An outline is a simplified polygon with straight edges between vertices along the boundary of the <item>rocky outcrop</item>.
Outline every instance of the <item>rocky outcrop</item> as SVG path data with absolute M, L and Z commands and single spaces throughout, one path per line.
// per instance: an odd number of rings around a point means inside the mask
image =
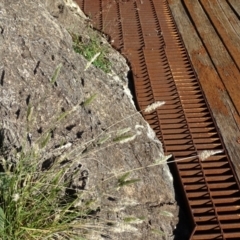
M 175 200 L 172 177 L 166 164 L 144 168 L 164 157 L 161 144 L 155 137 L 154 133 L 136 110 L 129 91 L 127 75 L 129 70 L 124 58 L 109 47 L 108 56 L 112 63 L 112 70 L 109 75 L 92 66 L 84 71 L 88 62 L 80 55 L 74 52 L 72 39 L 69 31 L 87 38 L 92 31 L 79 8 L 70 0 L 15 1 L 11 0 L 2 0 L 0 4 L 0 83 L 1 146 L 9 149 L 8 154 L 9 161 L 16 161 L 11 151 L 35 146 L 44 134 L 49 134 L 50 140 L 41 151 L 42 158 L 46 160 L 71 152 L 67 160 L 74 161 L 76 166 L 80 168 L 80 175 L 73 179 L 73 185 L 82 190 L 91 190 L 91 197 L 95 199 L 94 207 L 103 226 L 100 233 L 88 231 L 88 239 L 173 239 L 173 231 L 177 221 L 177 208 Z M 129 171 L 131 179 L 140 179 L 136 183 L 116 188 L 120 176 Z M 107 45 L 106 41 L 102 39 L 102 44 Z M 109 222 L 114 223 L 109 227 Z

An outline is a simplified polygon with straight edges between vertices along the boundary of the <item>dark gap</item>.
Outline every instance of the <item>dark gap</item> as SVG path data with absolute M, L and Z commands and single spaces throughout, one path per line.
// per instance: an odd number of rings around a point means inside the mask
M 3 86 L 5 74 L 5 70 L 3 70 L 1 76 L 0 80 L 0 84 Z
M 39 69 L 40 61 L 38 61 L 34 70 L 34 75 L 36 75 L 37 71 L 38 67 Z
M 81 83 L 84 88 L 85 85 L 85 81 L 82 77 L 81 79 Z
M 84 132 L 85 131 L 78 131 L 76 135 L 78 137 L 76 138 L 81 138 Z
M 76 125 L 77 124 L 72 124 L 68 126 L 65 128 L 69 131 L 71 131 Z
M 28 106 L 30 101 L 31 95 L 30 94 L 29 94 L 26 99 L 26 103 Z
M 52 156 L 51 158 L 45 160 L 42 164 L 41 169 L 42 171 L 49 170 L 52 166 L 55 160 Z
M 192 219 L 188 206 L 187 202 L 186 197 L 183 193 L 182 185 L 180 184 L 181 180 L 177 171 L 175 163 L 169 163 L 168 165 L 171 173 L 174 177 L 173 179 L 173 183 L 175 194 L 175 199 L 179 208 L 179 221 L 173 233 L 174 233 L 174 240 L 188 240 L 194 227 L 193 223 L 189 220 Z M 172 158 L 168 161 L 172 161 L 173 159 Z
M 43 133 L 43 131 L 42 127 L 41 127 L 37 129 L 37 131 L 39 134 Z
M 18 109 L 15 113 L 16 115 L 17 120 L 18 119 L 20 115 L 20 109 Z
M 116 198 L 112 197 L 111 197 L 106 198 L 110 201 L 116 201 Z
M 64 11 L 64 5 L 63 4 L 59 4 L 58 7 L 60 13 L 63 13 Z
M 137 101 L 135 88 L 134 85 L 134 80 L 132 71 L 131 70 L 127 72 L 129 73 L 127 75 L 128 81 L 128 87 L 132 95 L 132 98 L 138 111 L 140 110 L 140 108 Z M 129 66 L 129 61 L 128 64 Z
M 49 133 L 51 134 L 51 138 L 54 139 L 55 135 L 54 134 L 55 129 L 54 129 Z

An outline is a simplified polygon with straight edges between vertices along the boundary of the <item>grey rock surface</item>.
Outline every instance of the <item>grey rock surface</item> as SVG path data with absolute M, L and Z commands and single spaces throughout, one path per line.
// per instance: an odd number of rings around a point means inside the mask
M 114 64 L 111 74 L 107 74 L 92 66 L 84 72 L 87 62 L 80 54 L 74 53 L 72 40 L 69 30 L 87 37 L 92 30 L 86 22 L 86 18 L 77 6 L 71 0 L 45 0 L 39 1 L 29 0 L 25 1 L 3 0 L 0 4 L 0 124 L 2 143 L 10 152 L 23 147 L 30 148 L 47 132 L 51 131 L 51 140 L 41 152 L 43 160 L 62 155 L 67 151 L 73 152 L 69 158 L 81 169 L 78 178 L 73 178 L 73 185 L 92 193 L 90 197 L 97 199 L 95 204 L 101 224 L 106 227 L 97 233 L 89 230 L 87 239 L 173 239 L 173 230 L 177 223 L 178 208 L 175 201 L 172 177 L 166 164 L 145 168 L 143 167 L 154 163 L 158 159 L 163 159 L 163 152 L 161 144 L 156 138 L 152 130 L 137 111 L 133 104 L 128 86 L 127 74 L 129 70 L 124 58 L 112 49 L 109 50 L 109 57 Z M 142 180 L 133 184 L 116 189 L 117 178 L 126 172 L 139 168 L 143 168 L 131 172 L 131 178 Z M 114 137 L 124 131 L 133 136 L 127 141 L 113 142 Z M 60 65 L 62 66 L 54 84 L 50 83 L 56 70 Z M 104 136 L 111 136 L 111 139 L 102 145 L 97 144 Z M 97 97 L 86 107 L 82 104 L 93 95 Z M 133 216 L 142 220 L 126 223 L 125 219 Z M 60 116 L 67 113 L 66 117 L 60 120 Z M 108 226 L 111 221 L 114 226 Z M 107 44 L 104 39 L 102 44 Z

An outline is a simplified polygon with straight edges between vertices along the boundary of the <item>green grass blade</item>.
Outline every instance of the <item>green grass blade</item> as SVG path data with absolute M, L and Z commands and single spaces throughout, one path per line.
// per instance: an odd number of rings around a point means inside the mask
M 5 223 L 5 214 L 2 208 L 0 206 L 0 233 L 4 231 Z
M 89 105 L 94 101 L 97 96 L 97 94 L 93 94 L 93 95 L 89 97 L 89 98 L 84 101 L 82 105 L 85 107 Z
M 62 66 L 62 64 L 60 63 L 55 70 L 55 71 L 51 79 L 50 78 L 50 83 L 53 84 L 55 83 L 60 73 Z

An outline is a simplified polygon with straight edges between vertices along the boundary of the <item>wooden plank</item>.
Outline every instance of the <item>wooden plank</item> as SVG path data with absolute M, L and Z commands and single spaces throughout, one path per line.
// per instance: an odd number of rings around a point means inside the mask
M 235 107 L 240 115 L 240 87 L 239 80 L 240 76 L 238 67 L 235 64 L 231 56 L 228 52 L 216 31 L 215 30 L 205 11 L 204 6 L 201 5 L 199 1 L 184 0 L 183 1 L 188 9 L 192 19 L 194 23 L 197 27 L 197 31 L 198 31 L 202 39 L 203 43 L 211 57 L 212 61 L 226 88 Z
M 227 5 L 225 0 L 202 0 L 200 1 L 206 12 L 217 34 L 218 34 L 220 39 L 221 39 L 224 46 L 226 48 L 233 59 L 239 70 L 240 62 L 240 37 L 236 31 L 233 27 L 229 20 L 227 16 L 229 16 L 232 11 L 228 4 Z
M 223 10 L 226 15 L 227 19 L 234 29 L 237 35 L 240 37 L 240 1 L 236 0 L 238 1 L 239 12 L 237 13 L 230 3 L 230 1 L 228 1 L 222 0 L 221 3 Z M 228 10 L 226 9 L 230 9 L 230 11 Z
M 168 0 L 176 22 L 185 44 L 202 87 L 211 110 L 216 121 L 217 125 L 220 130 L 222 137 L 239 178 L 240 180 L 240 145 L 237 141 L 240 136 L 240 118 L 228 94 L 220 76 L 213 63 L 212 57 L 204 46 L 203 38 L 206 37 L 202 35 L 197 30 L 189 17 L 190 15 L 187 8 L 183 5 L 181 0 Z M 205 28 L 208 23 L 204 22 L 201 23 L 201 18 L 198 24 L 203 24 L 201 28 Z M 215 48 L 219 51 L 218 41 L 212 40 L 215 44 Z M 221 53 L 220 55 L 214 55 L 218 58 L 221 57 Z M 221 63 L 221 59 L 216 59 L 217 60 Z
M 234 11 L 238 17 L 239 19 L 240 17 L 240 4 L 239 0 L 227 0 L 227 1 Z

